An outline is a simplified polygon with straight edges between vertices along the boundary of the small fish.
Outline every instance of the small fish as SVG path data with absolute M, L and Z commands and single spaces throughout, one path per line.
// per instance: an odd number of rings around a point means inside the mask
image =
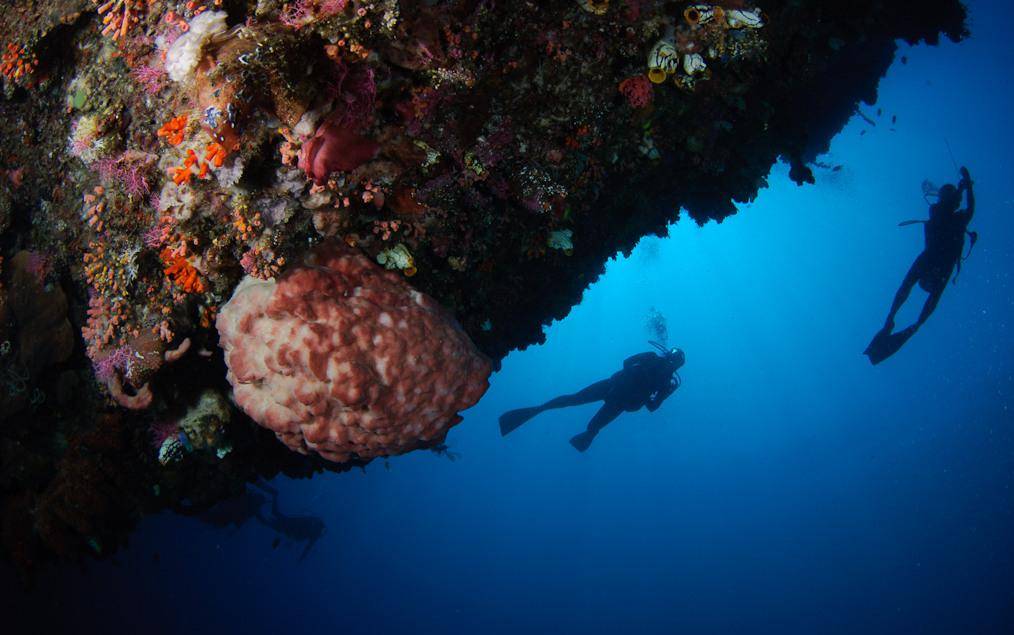
M 870 117 L 857 108 L 855 110 L 856 114 L 867 123 L 874 127 L 878 124 Z

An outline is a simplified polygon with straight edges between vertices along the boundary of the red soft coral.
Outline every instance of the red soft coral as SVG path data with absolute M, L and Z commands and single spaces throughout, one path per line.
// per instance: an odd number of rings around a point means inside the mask
M 651 82 L 646 76 L 642 75 L 632 77 L 628 78 L 619 83 L 618 89 L 627 99 L 631 107 L 637 109 L 644 108 L 651 104 L 653 94 Z
M 298 166 L 318 185 L 323 184 L 331 173 L 338 171 L 350 172 L 375 157 L 380 146 L 374 141 L 355 132 L 352 127 L 340 121 L 345 117 L 332 115 L 319 126 L 314 136 L 305 142 L 300 152 Z

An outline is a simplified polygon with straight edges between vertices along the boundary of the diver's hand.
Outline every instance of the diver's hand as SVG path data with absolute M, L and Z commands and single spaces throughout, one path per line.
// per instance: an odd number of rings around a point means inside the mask
M 961 166 L 960 171 L 962 178 L 962 184 L 966 185 L 966 187 L 971 187 L 972 183 L 973 183 L 971 179 L 970 174 L 967 167 Z

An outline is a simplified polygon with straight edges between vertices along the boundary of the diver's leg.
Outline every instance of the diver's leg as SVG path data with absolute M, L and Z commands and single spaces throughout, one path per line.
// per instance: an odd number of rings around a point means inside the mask
M 607 402 L 596 413 L 589 422 L 586 431 L 575 436 L 570 441 L 571 445 L 575 447 L 578 451 L 583 452 L 588 449 L 598 432 L 615 419 L 623 412 L 623 408 L 615 404 Z
M 912 289 L 919 280 L 928 273 L 927 254 L 923 252 L 916 258 L 905 277 L 897 293 L 884 326 L 874 337 L 863 353 L 869 357 L 871 363 L 875 365 L 882 362 L 897 352 L 917 330 L 921 322 L 913 324 L 902 330 L 894 332 L 894 321 L 897 313 L 908 298 Z
M 266 492 L 272 496 L 276 498 L 278 494 L 278 490 L 266 482 L 258 480 L 250 482 L 250 486 L 251 485 Z
M 895 317 L 897 313 L 907 300 L 910 294 L 912 289 L 918 281 L 924 269 L 924 255 L 920 254 L 913 263 L 906 275 L 897 292 L 885 323 L 885 330 L 889 332 L 893 330 Z
M 545 410 L 574 406 L 604 400 L 608 394 L 610 386 L 610 380 L 602 380 L 591 385 L 576 393 L 557 397 L 539 406 L 508 411 L 499 418 L 500 435 L 505 436 Z
M 592 402 L 604 400 L 609 392 L 610 380 L 607 379 L 596 382 L 576 393 L 557 397 L 539 406 L 540 411 L 586 404 Z
M 946 280 L 941 284 L 937 285 L 929 295 L 918 318 L 915 327 L 920 327 L 926 322 L 937 306 L 941 298 L 946 285 Z
M 321 536 L 314 536 L 307 541 L 307 543 L 298 559 L 300 562 L 304 560 L 310 552 L 319 538 Z

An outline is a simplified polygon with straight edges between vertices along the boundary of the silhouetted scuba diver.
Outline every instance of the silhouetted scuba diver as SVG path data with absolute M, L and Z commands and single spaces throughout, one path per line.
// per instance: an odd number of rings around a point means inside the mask
M 245 523 L 254 518 L 260 518 L 261 509 L 268 499 L 256 492 L 246 490 L 243 495 L 224 500 L 208 509 L 194 512 L 188 511 L 182 512 L 193 516 L 203 522 L 221 529 L 231 528 L 234 532 L 239 530 Z
M 929 317 L 936 307 L 953 273 L 959 273 L 963 258 L 965 234 L 970 236 L 973 248 L 978 235 L 967 230 L 975 211 L 973 184 L 967 168 L 961 167 L 961 183 L 956 187 L 949 184 L 939 188 L 938 202 L 930 206 L 928 221 L 904 221 L 901 226 L 924 223 L 925 247 L 913 263 L 897 292 L 883 328 L 878 332 L 864 352 L 873 364 L 878 364 L 898 351 Z M 893 333 L 895 316 L 917 282 L 929 295 L 916 322 L 902 330 Z M 967 209 L 959 211 L 963 191 L 967 197 Z
M 599 381 L 576 393 L 555 398 L 539 406 L 508 411 L 499 418 L 501 434 L 506 435 L 544 411 L 602 401 L 603 405 L 589 422 L 586 431 L 575 436 L 569 442 L 580 452 L 587 450 L 598 433 L 623 412 L 634 412 L 645 406 L 652 413 L 681 385 L 677 371 L 685 364 L 685 354 L 678 348 L 669 349 L 656 342 L 651 342 L 661 353 L 646 352 L 629 357 L 623 362 L 623 368 L 608 379 Z
M 245 523 L 254 518 L 260 519 L 262 508 L 268 499 L 255 491 L 245 488 L 243 494 L 219 502 L 208 508 L 200 507 L 182 507 L 177 510 L 182 514 L 193 517 L 200 521 L 221 529 L 232 529 L 235 534 Z M 250 485 L 269 494 L 272 501 L 277 501 L 278 491 L 266 483 L 254 481 Z
M 326 526 L 321 518 L 313 516 L 286 516 L 279 511 L 277 498 L 272 500 L 271 517 L 266 517 L 258 512 L 257 519 L 266 526 L 296 542 L 307 542 L 298 560 L 302 561 L 309 553 L 315 544 L 326 531 Z

